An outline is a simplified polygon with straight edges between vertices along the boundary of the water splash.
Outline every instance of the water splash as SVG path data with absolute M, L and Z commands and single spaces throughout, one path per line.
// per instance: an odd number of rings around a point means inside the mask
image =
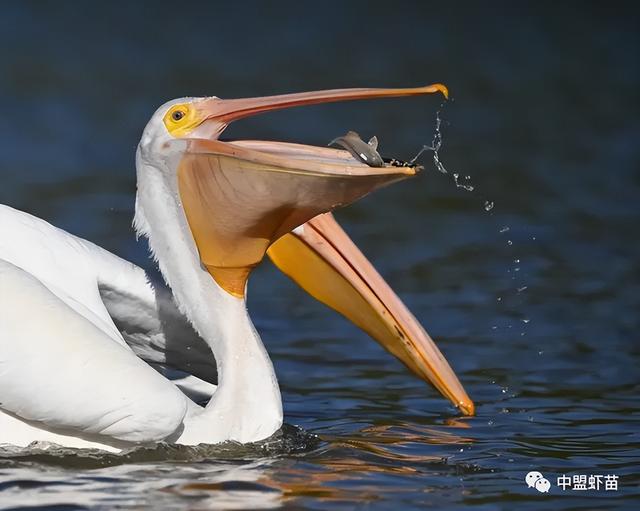
M 434 163 L 437 169 L 442 173 L 446 174 L 448 173 L 446 169 L 442 163 L 439 157 L 439 151 L 442 145 L 443 138 L 441 128 L 442 119 L 440 115 L 441 111 L 440 108 L 436 113 L 436 123 L 435 130 L 431 145 L 431 149 L 433 150 L 433 155 Z
M 442 162 L 440 158 L 439 152 L 442 146 L 443 141 L 442 130 L 441 131 L 442 122 L 441 111 L 446 104 L 446 102 L 441 104 L 440 108 L 436 113 L 436 122 L 434 134 L 430 145 L 424 145 L 420 150 L 409 162 L 413 165 L 425 151 L 432 151 L 434 164 L 437 170 L 443 174 L 451 175 L 457 188 L 461 188 L 470 192 L 474 190 L 474 186 L 470 183 L 471 177 L 466 175 L 463 182 L 461 179 L 459 173 L 449 173 Z
M 471 181 L 471 176 L 467 175 L 463 177 L 457 172 L 449 172 L 442 162 L 439 152 L 443 144 L 442 119 L 441 113 L 446 103 L 442 103 L 436 113 L 435 128 L 432 140 L 430 145 L 424 145 L 409 163 L 413 164 L 427 151 L 432 151 L 434 164 L 437 170 L 441 173 L 451 176 L 457 188 L 461 188 L 466 191 L 473 192 L 475 188 Z M 510 279 L 514 288 L 508 296 L 498 296 L 495 302 L 504 307 L 510 306 L 509 303 L 513 296 L 521 295 L 529 288 L 521 280 L 527 277 L 521 271 L 521 261 L 519 257 L 512 260 L 514 265 L 506 271 L 510 274 Z M 511 229 L 508 225 L 504 225 L 498 229 L 500 235 L 504 235 L 503 239 L 506 244 L 511 250 L 515 248 L 512 236 Z M 495 213 L 495 202 L 484 197 L 480 197 L 484 211 L 492 215 Z M 526 336 L 530 320 L 527 319 L 522 322 L 522 328 L 518 334 L 522 337 Z M 506 329 L 512 329 L 514 325 L 506 325 Z M 497 330 L 498 326 L 494 325 L 491 330 Z M 535 236 L 531 239 L 535 240 Z

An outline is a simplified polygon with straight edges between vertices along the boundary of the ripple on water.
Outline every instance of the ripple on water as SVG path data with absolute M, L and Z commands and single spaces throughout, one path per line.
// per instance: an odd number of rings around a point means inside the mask
M 272 458 L 306 452 L 318 447 L 321 442 L 318 436 L 307 432 L 300 427 L 284 424 L 280 430 L 266 440 L 249 444 L 242 444 L 230 441 L 219 444 L 201 444 L 193 446 L 160 443 L 149 446 L 134 447 L 118 453 L 112 453 L 97 449 L 73 449 L 50 443 L 36 442 L 25 448 L 4 445 L 0 445 L 0 466 L 18 462 L 29 462 L 50 465 L 57 465 L 67 468 L 95 468 L 127 464 L 144 463 L 164 461 L 171 462 L 199 462 L 209 460 L 248 461 L 265 458 Z

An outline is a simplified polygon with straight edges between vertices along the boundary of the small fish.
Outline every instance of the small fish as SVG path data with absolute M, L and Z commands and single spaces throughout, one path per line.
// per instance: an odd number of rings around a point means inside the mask
M 353 131 L 349 131 L 346 135 L 333 139 L 328 145 L 340 145 L 352 154 L 358 160 L 372 167 L 381 167 L 385 166 L 385 162 L 377 151 L 378 143 L 377 137 L 372 137 L 367 144 L 360 138 L 359 134 Z

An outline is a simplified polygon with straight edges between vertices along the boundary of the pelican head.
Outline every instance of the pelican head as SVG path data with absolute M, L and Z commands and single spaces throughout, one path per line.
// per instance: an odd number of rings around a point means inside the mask
M 159 178 L 181 210 L 197 253 L 198 263 L 222 291 L 235 299 L 244 300 L 247 281 L 252 269 L 268 254 L 278 267 L 316 298 L 338 311 L 367 332 L 418 376 L 431 383 L 465 414 L 473 414 L 474 407 L 451 368 L 429 336 L 343 231 L 328 212 L 350 203 L 380 187 L 416 174 L 420 167 L 388 165 L 371 167 L 353 158 L 346 150 L 272 141 L 247 140 L 223 141 L 217 139 L 229 123 L 246 117 L 279 109 L 337 101 L 417 95 L 439 92 L 447 96 L 447 89 L 441 83 L 428 86 L 404 89 L 342 89 L 229 100 L 216 97 L 176 99 L 160 106 L 146 126 L 138 148 L 139 202 L 142 182 Z M 141 231 L 147 232 L 145 212 L 136 210 L 136 224 Z M 146 204 L 153 200 L 161 210 L 161 199 L 147 192 Z M 171 243 L 167 239 L 155 247 Z

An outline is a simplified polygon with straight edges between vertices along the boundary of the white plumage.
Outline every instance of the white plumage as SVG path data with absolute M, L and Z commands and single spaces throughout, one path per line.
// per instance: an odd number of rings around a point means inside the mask
M 99 447 L 113 450 L 135 443 L 165 440 L 187 443 L 214 442 L 230 438 L 247 441 L 245 437 L 235 437 L 230 425 L 224 434 L 200 425 L 203 410 L 178 389 L 207 398 L 216 387 L 192 376 L 173 381 L 166 378 L 139 357 L 166 367 L 168 358 L 174 367 L 196 367 L 195 371 L 213 380 L 216 376 L 212 356 L 200 338 L 194 334 L 163 291 L 158 294 L 148 282 L 143 270 L 86 241 L 73 236 L 35 217 L 5 206 L 0 206 L 0 443 L 25 446 L 34 441 L 49 441 L 72 447 Z M 111 313 L 128 333 L 127 338 L 137 353 L 125 342 L 113 320 Z M 174 350 L 167 346 L 167 335 L 181 335 Z M 235 407 L 227 412 L 227 419 L 232 420 Z M 192 432 L 188 425 L 195 427 L 202 436 Z M 108 312 L 102 299 L 112 306 Z M 274 431 L 280 425 L 276 416 Z

